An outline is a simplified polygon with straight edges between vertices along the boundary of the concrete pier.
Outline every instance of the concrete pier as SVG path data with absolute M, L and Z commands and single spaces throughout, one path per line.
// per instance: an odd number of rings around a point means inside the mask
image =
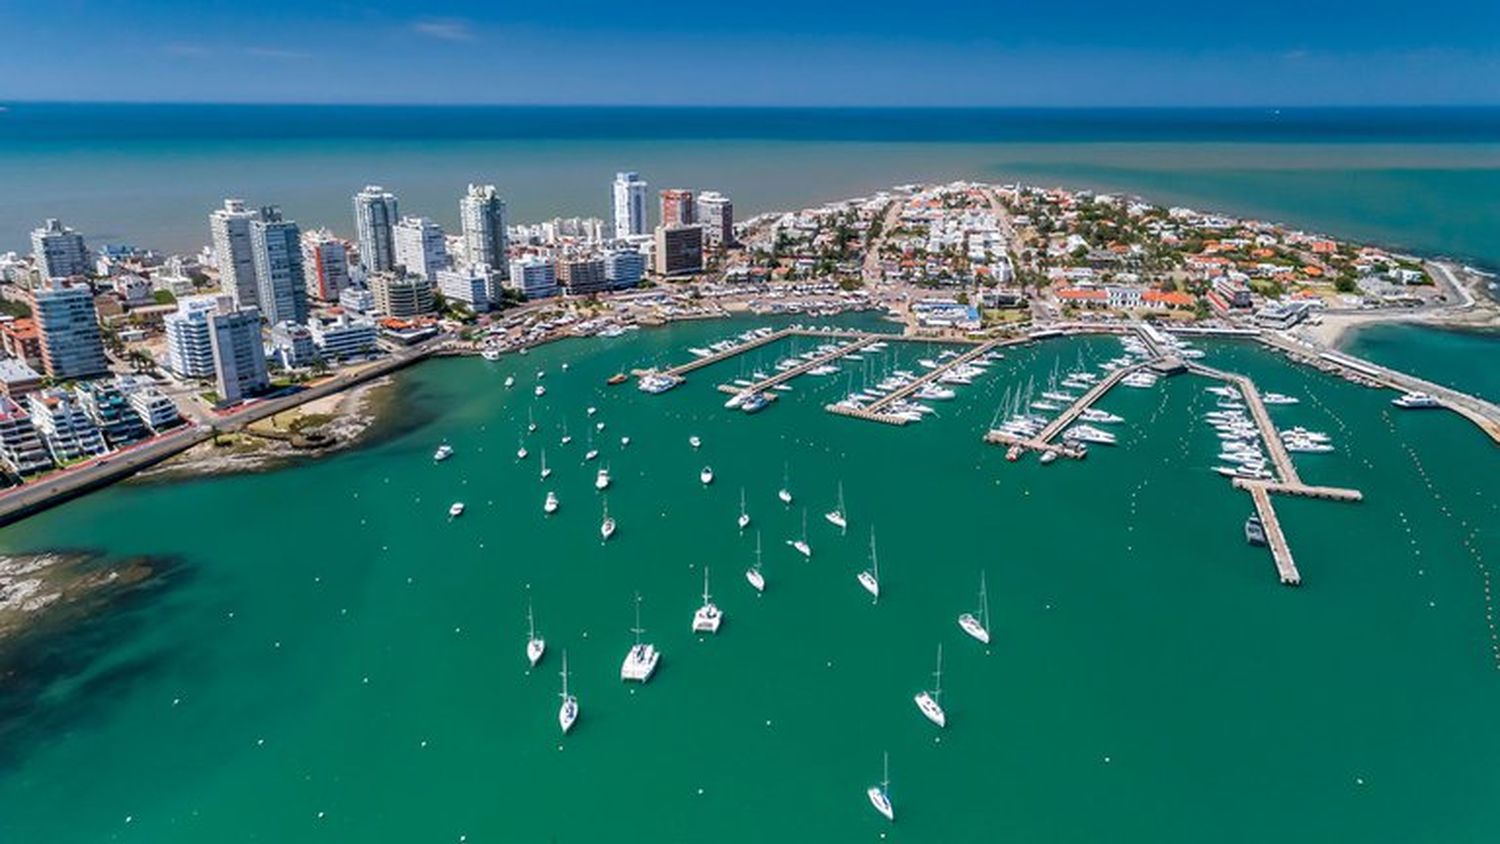
M 785 328 L 748 341 L 742 342 L 729 349 L 704 357 L 700 357 L 663 371 L 662 374 L 680 379 L 688 373 L 698 369 L 727 359 L 792 335 L 796 331 L 791 328 Z M 636 370 L 631 373 L 639 377 L 650 370 Z
M 779 371 L 765 379 L 748 386 L 740 386 L 732 384 L 722 384 L 717 387 L 720 391 L 735 394 L 743 392 L 763 392 L 820 366 L 863 348 L 880 339 L 880 335 L 867 334 L 832 351 L 821 354 L 794 367 Z
M 1290 487 L 1300 487 L 1302 484 L 1290 454 L 1285 447 L 1254 382 L 1246 376 L 1236 373 L 1231 373 L 1190 362 L 1187 367 L 1190 371 L 1235 385 L 1241 394 L 1260 433 L 1268 454 L 1276 468 L 1277 475 L 1283 484 Z
M 882 414 L 887 407 L 913 394 L 922 387 L 938 379 L 944 374 L 987 353 L 1001 344 L 1001 340 L 991 340 L 976 346 L 968 351 L 932 369 L 864 407 L 865 411 L 872 414 Z
M 1284 585 L 1296 586 L 1301 584 L 1301 577 L 1293 558 L 1287 541 L 1274 508 L 1267 488 L 1264 484 L 1237 479 L 1235 485 L 1249 492 L 1263 526 L 1280 581 Z

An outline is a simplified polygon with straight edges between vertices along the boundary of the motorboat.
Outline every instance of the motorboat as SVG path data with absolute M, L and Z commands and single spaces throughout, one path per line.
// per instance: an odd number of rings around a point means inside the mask
M 433 459 L 436 462 L 441 462 L 451 457 L 454 452 L 453 448 L 446 443 L 442 443 L 434 452 Z
M 700 438 L 696 435 L 689 436 L 689 443 L 691 447 L 695 449 L 700 448 L 702 443 Z
M 700 482 L 705 485 L 710 485 L 713 481 L 713 471 L 711 467 L 705 465 L 700 472 Z
M 1408 392 L 1397 398 L 1392 400 L 1391 404 L 1404 409 L 1430 409 L 1442 407 L 1441 402 L 1435 397 L 1429 394 L 1421 392 Z

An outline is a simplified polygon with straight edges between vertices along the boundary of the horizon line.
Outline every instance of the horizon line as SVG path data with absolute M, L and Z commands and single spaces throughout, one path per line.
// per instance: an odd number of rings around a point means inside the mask
M 1427 102 L 1366 104 L 1354 103 L 1298 104 L 1144 104 L 1122 105 L 1083 104 L 1059 105 L 1015 104 L 937 104 L 919 105 L 897 104 L 648 103 L 542 102 L 451 102 L 292 100 L 127 99 L 80 99 L 10 98 L 0 97 L 0 106 L 17 104 L 34 105 L 241 106 L 269 107 L 274 106 L 369 108 L 446 108 L 469 109 L 507 108 L 654 109 L 785 110 L 953 111 L 975 110 L 1060 112 L 1065 111 L 1270 111 L 1355 110 L 1378 111 L 1403 110 L 1500 110 L 1500 102 Z

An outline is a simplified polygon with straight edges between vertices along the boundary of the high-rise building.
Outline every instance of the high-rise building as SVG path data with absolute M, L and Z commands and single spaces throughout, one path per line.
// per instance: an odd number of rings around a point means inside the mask
M 319 229 L 302 234 L 302 258 L 307 296 L 322 302 L 336 302 L 342 290 L 350 285 L 347 244 L 326 229 Z
M 216 373 L 210 319 L 214 313 L 233 311 L 233 297 L 226 294 L 185 297 L 179 300 L 176 311 L 165 316 L 163 320 L 168 354 L 168 367 L 177 377 L 204 379 L 214 378 Z
M 508 264 L 507 205 L 500 196 L 494 185 L 479 185 L 469 184 L 467 193 L 460 201 L 460 215 L 464 245 L 464 258 L 468 265 L 480 265 L 504 271 Z
M 632 287 L 638 284 L 645 273 L 646 264 L 645 257 L 640 251 L 633 249 L 618 249 L 606 253 L 604 257 L 605 275 L 610 287 L 616 289 Z
M 310 329 L 306 324 L 283 321 L 272 326 L 270 336 L 273 353 L 280 367 L 286 369 L 292 369 L 311 365 L 316 362 L 319 356 Z
M 435 282 L 437 271 L 447 269 L 449 265 L 445 236 L 441 227 L 429 218 L 408 216 L 398 222 L 394 230 L 395 263 L 410 273 L 421 276 L 430 283 Z
M 660 224 L 664 226 L 683 225 L 691 225 L 697 223 L 693 190 L 687 189 L 665 189 L 660 192 Z
M 269 379 L 261 333 L 261 316 L 254 308 L 209 314 L 208 318 L 218 393 L 222 402 L 233 403 L 269 389 Z
M 527 299 L 537 299 L 556 295 L 558 291 L 555 262 L 535 255 L 527 255 L 510 262 L 507 286 L 522 293 Z
M 273 206 L 261 209 L 260 218 L 250 223 L 259 311 L 273 325 L 283 321 L 304 322 L 308 314 L 306 283 L 303 267 L 300 229 L 294 221 L 284 219 L 279 208 Z
M 258 304 L 258 293 L 251 242 L 250 223 L 259 217 L 259 211 L 246 208 L 242 199 L 225 199 L 223 207 L 210 213 L 210 224 L 214 261 L 219 273 L 220 291 L 233 297 L 238 307 L 251 307 Z
M 706 245 L 719 248 L 730 246 L 735 244 L 733 205 L 729 198 L 716 191 L 706 191 L 699 194 L 696 200 L 696 222 L 704 227 Z
M 41 335 L 42 362 L 47 375 L 58 381 L 90 377 L 107 373 L 108 366 L 91 288 L 85 283 L 70 284 L 54 279 L 32 291 L 33 316 Z
M 467 266 L 461 269 L 451 269 L 437 271 L 437 286 L 442 295 L 449 300 L 463 303 L 476 312 L 488 311 L 492 306 L 492 294 L 495 288 L 492 271 L 485 264 Z
M 360 262 L 366 274 L 390 270 L 396 263 L 393 235 L 394 227 L 399 219 L 397 197 L 380 186 L 370 184 L 353 197 L 357 239 L 360 256 Z
M 558 264 L 558 279 L 569 295 L 587 295 L 607 290 L 609 286 L 606 276 L 605 260 L 600 257 L 580 257 L 563 258 Z
M 90 269 L 89 255 L 82 235 L 72 229 L 61 224 L 59 220 L 48 218 L 42 226 L 32 231 L 31 240 L 34 258 L 43 281 L 67 279 L 86 275 Z
M 408 318 L 432 313 L 435 309 L 435 300 L 431 283 L 421 276 L 395 270 L 375 274 L 370 277 L 370 289 L 373 295 L 375 311 L 386 316 L 401 318 Z
M 662 276 L 684 275 L 700 272 L 703 268 L 703 227 L 695 225 L 678 225 L 674 226 L 659 226 L 655 231 L 655 271 Z
M 31 416 L 23 406 L 10 396 L 0 396 L 0 462 L 18 475 L 26 475 L 52 467 L 51 455 L 35 428 Z
M 635 172 L 622 171 L 617 173 L 613 186 L 613 206 L 614 236 L 618 239 L 648 234 L 648 226 L 646 201 L 647 183 Z

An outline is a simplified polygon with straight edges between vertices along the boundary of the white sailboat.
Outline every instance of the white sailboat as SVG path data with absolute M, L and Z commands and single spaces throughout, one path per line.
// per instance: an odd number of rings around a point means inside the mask
M 547 465 L 546 458 L 546 453 L 545 449 L 541 449 L 541 460 L 540 479 L 545 480 L 549 477 L 552 471 Z
M 745 488 L 741 488 L 740 513 L 737 520 L 738 528 L 742 531 L 749 526 L 751 520 L 746 508 Z
M 579 715 L 579 707 L 575 696 L 569 694 L 568 683 L 567 653 L 565 649 L 562 656 L 562 690 L 560 696 L 562 700 L 558 715 L 559 724 L 562 731 L 565 735 L 571 730 Z
M 515 379 L 512 374 L 505 379 L 504 384 L 505 389 L 509 389 L 513 387 L 515 383 Z
M 598 457 L 599 451 L 594 447 L 593 440 L 593 434 L 591 430 L 588 435 L 588 449 L 584 457 L 585 462 L 594 460 Z
M 722 623 L 723 615 L 722 611 L 712 602 L 709 589 L 709 569 L 705 564 L 704 576 L 703 604 L 695 613 L 692 626 L 694 632 L 716 633 Z
M 599 469 L 596 474 L 596 479 L 595 483 L 596 489 L 602 491 L 606 489 L 610 486 L 611 480 L 608 466 Z
M 695 449 L 699 448 L 701 445 L 701 440 L 699 436 L 695 435 L 691 435 L 689 438 L 689 443 L 692 448 Z
M 537 635 L 531 602 L 528 601 L 527 617 L 528 623 L 528 639 L 526 649 L 527 658 L 531 667 L 535 667 L 542 658 L 545 652 L 546 646 L 545 640 Z
M 804 508 L 802 524 L 803 524 L 802 537 L 796 540 L 788 540 L 787 542 L 806 558 L 810 558 L 812 552 L 806 537 L 806 509 Z
M 825 514 L 825 519 L 841 529 L 841 532 L 847 532 L 847 521 L 846 517 L 842 483 L 840 482 L 838 488 L 838 503 L 835 509 Z
M 516 455 L 517 459 L 525 460 L 529 453 L 524 444 L 524 439 L 522 439 L 517 450 Z
M 941 680 L 942 648 L 939 643 L 937 653 L 937 665 L 934 673 L 935 681 L 934 689 L 930 691 L 925 690 L 915 696 L 914 700 L 921 713 L 929 720 L 940 727 L 944 727 L 946 722 L 946 716 L 940 704 L 941 690 Z
M 559 506 L 559 501 L 554 491 L 549 491 L 546 496 L 544 503 L 544 513 L 549 515 L 556 512 Z
M 714 477 L 712 468 L 709 466 L 704 466 L 700 472 L 700 482 L 705 485 L 708 485 L 712 483 Z
M 531 408 L 528 408 L 528 420 L 527 433 L 534 433 L 537 429 L 537 425 L 534 420 Z
M 788 475 L 788 468 L 784 463 L 784 474 L 782 486 L 778 492 L 778 497 L 784 504 L 789 505 L 793 502 L 793 498 L 789 490 Z
M 873 597 L 877 602 L 880 593 L 878 559 L 876 552 L 874 531 L 872 526 L 870 544 L 870 550 L 871 568 L 860 572 L 857 576 L 859 582 Z
M 567 445 L 572 441 L 572 436 L 569 434 L 566 419 L 564 419 L 562 423 L 562 434 L 560 440 L 560 444 Z
M 888 820 L 894 822 L 894 810 L 889 794 L 888 753 L 884 753 L 883 758 L 883 778 L 880 784 L 867 789 L 867 796 L 871 803 L 878 812 Z
M 644 682 L 649 680 L 658 664 L 660 654 L 653 645 L 641 642 L 641 638 L 644 631 L 640 623 L 640 596 L 638 592 L 635 597 L 635 626 L 631 629 L 635 636 L 635 643 L 628 652 L 622 664 L 621 675 L 622 680 Z
M 604 541 L 609 540 L 616 531 L 616 521 L 609 515 L 607 505 L 607 497 L 603 502 L 603 517 L 600 530 L 601 536 Z
M 747 580 L 757 592 L 763 593 L 766 585 L 762 570 L 761 537 L 757 531 L 756 560 L 754 565 L 746 571 L 745 575 Z
M 962 630 L 975 639 L 985 644 L 990 644 L 989 621 L 989 613 L 985 575 L 982 569 L 979 593 L 980 606 L 977 615 L 972 613 L 963 613 L 958 618 L 958 623 Z
M 448 512 L 450 520 L 463 514 L 465 506 L 462 502 L 454 502 L 449 508 Z

